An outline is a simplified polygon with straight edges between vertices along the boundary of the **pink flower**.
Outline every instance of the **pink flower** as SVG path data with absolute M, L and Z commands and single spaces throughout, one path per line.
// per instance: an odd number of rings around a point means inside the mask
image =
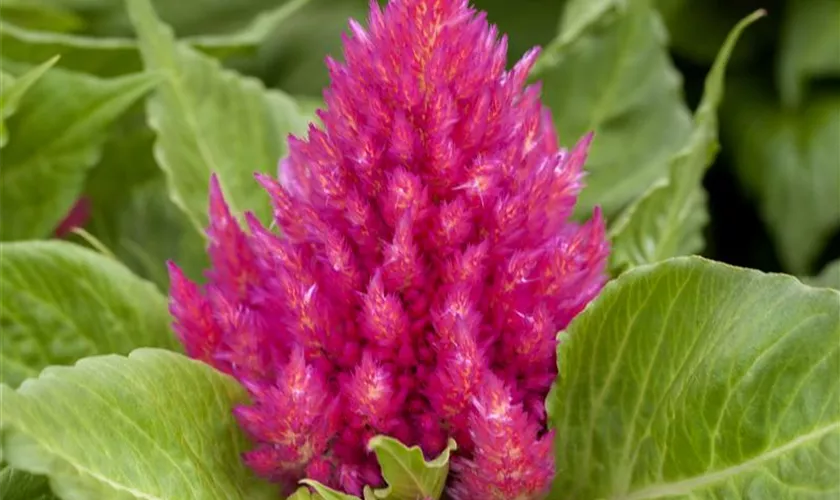
M 279 179 L 256 176 L 272 197 L 277 235 L 248 214 L 245 232 L 228 209 L 215 176 L 211 181 L 209 238 L 212 267 L 202 288 L 191 283 L 172 265 L 171 307 L 177 332 L 189 354 L 235 376 L 249 390 L 254 404 L 235 409 L 237 419 L 258 444 L 244 458 L 257 473 L 290 487 L 305 476 L 357 495 L 364 485 L 380 486 L 383 478 L 365 443 L 376 434 L 387 434 L 436 456 L 453 436 L 459 445 L 450 492 L 454 498 L 537 499 L 546 493 L 554 473 L 551 434 L 547 432 L 544 400 L 556 375 L 556 334 L 600 292 L 608 250 L 600 211 L 584 226 L 568 222 L 582 183 L 584 161 L 592 136 L 586 136 L 570 152 L 559 147 L 548 110 L 539 102 L 539 85 L 525 86 L 526 77 L 538 54 L 534 50 L 506 72 L 506 40 L 463 0 L 393 0 L 383 11 L 372 1 L 368 30 L 351 20 L 351 35 L 345 38 L 345 63 L 327 60 L 333 83 L 325 93 L 326 110 L 318 112 L 325 128 L 311 126 L 307 139 L 289 138 L 290 156 L 280 164 Z
M 58 238 L 63 238 L 69 235 L 74 229 L 83 227 L 90 220 L 91 214 L 91 202 L 89 198 L 83 196 L 77 200 L 68 212 L 64 219 L 60 221 L 54 232 L 54 236 Z

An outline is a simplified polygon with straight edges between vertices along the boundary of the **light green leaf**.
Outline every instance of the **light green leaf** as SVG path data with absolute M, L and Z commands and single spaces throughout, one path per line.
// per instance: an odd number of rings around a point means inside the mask
M 745 28 L 766 13 L 760 10 L 740 22 L 733 30 L 722 48 L 706 80 L 703 98 L 696 112 L 694 129 L 685 146 L 671 161 L 668 179 L 652 187 L 629 207 L 624 212 L 611 229 L 613 248 L 611 255 L 611 266 L 616 273 L 637 265 L 656 262 L 675 256 L 691 254 L 699 251 L 703 245 L 702 230 L 708 219 L 705 203 L 705 193 L 702 187 L 702 179 L 707 167 L 713 162 L 719 148 L 717 110 L 723 97 L 723 90 L 726 65 L 739 37 Z
M 784 14 L 781 41 L 778 53 L 777 77 L 783 101 L 786 105 L 795 106 L 800 105 L 806 91 L 808 80 L 817 77 L 840 76 L 840 3 L 836 0 L 787 0 Z
M 254 478 L 239 457 L 249 446 L 237 426 L 230 408 L 246 401 L 246 394 L 237 382 L 204 364 L 171 352 L 157 349 L 139 349 L 126 357 L 111 355 L 83 359 L 73 367 L 49 367 L 38 378 L 26 381 L 16 392 L 0 385 L 4 454 L 9 463 L 19 469 L 48 476 L 53 491 L 64 500 L 161 500 L 180 499 L 201 500 L 276 499 L 280 495 L 275 488 Z
M 543 101 L 551 108 L 561 142 L 568 147 L 589 131 L 596 131 L 587 165 L 586 185 L 578 205 L 578 216 L 589 217 L 594 206 L 601 205 L 607 215 L 611 216 L 638 196 L 657 180 L 667 175 L 668 161 L 683 145 L 691 130 L 690 114 L 683 101 L 680 76 L 668 57 L 665 29 L 658 14 L 646 0 L 633 1 L 611 0 L 572 0 L 567 3 L 561 34 L 547 48 L 532 76 L 543 81 Z
M 840 93 L 814 93 L 799 110 L 783 110 L 764 81 L 753 79 L 731 81 L 727 91 L 729 97 L 723 105 L 722 122 L 725 145 L 740 180 L 750 195 L 757 200 L 759 212 L 774 241 L 781 261 L 787 271 L 799 275 L 811 274 L 815 260 L 840 225 L 840 159 L 836 140 L 840 135 Z
M 154 74 L 140 74 L 107 80 L 54 68 L 37 81 L 25 95 L 17 112 L 8 121 L 11 139 L 3 152 L 3 161 L 0 173 L 0 239 L 7 240 L 44 238 L 51 233 L 73 205 L 81 192 L 87 171 L 98 161 L 110 125 L 160 80 Z
M 17 79 L 5 73 L 2 79 L 2 88 L 0 88 L 0 148 L 4 147 L 8 141 L 8 133 L 6 124 L 6 120 L 16 112 L 21 100 L 25 94 L 57 61 L 59 57 L 55 56 L 36 67 L 29 70 Z
M 306 487 L 300 487 L 295 493 L 290 496 L 287 500 L 312 500 L 312 496 L 310 490 Z
M 376 436 L 369 441 L 368 448 L 376 454 L 384 478 L 388 485 L 386 488 L 374 490 L 371 498 L 389 500 L 439 499 L 443 491 L 449 471 L 450 454 L 458 448 L 455 441 L 450 439 L 446 448 L 438 457 L 431 461 L 426 461 L 422 451 L 418 446 L 408 448 L 397 440 L 386 436 Z
M 56 498 L 51 491 L 46 477 L 42 476 L 34 475 L 8 467 L 4 467 L 0 472 L 0 499 L 7 500 L 55 500 Z
M 359 498 L 348 494 L 343 493 L 328 487 L 316 481 L 305 479 L 300 481 L 300 482 L 312 488 L 316 493 L 318 498 L 324 500 L 359 500 Z M 312 494 L 308 497 L 302 497 L 305 499 L 313 498 Z M 296 494 L 302 494 L 299 489 Z
M 609 283 L 597 299 L 571 323 L 558 351 L 560 375 L 547 401 L 551 426 L 556 429 L 557 473 L 551 498 L 643 500 L 673 498 L 765 500 L 803 498 L 836 498 L 840 490 L 840 340 L 840 292 L 809 288 L 792 277 L 736 268 L 694 256 L 636 268 Z
M 56 240 L 7 243 L 0 243 L 0 287 L 3 291 L 0 312 L 3 348 L 0 354 L 0 381 L 16 386 L 25 378 L 36 376 L 45 366 L 71 364 L 82 357 L 107 353 L 127 353 L 136 347 L 147 346 L 176 348 L 177 344 L 169 326 L 171 321 L 167 309 L 166 299 L 152 284 L 138 278 L 118 262 L 77 245 Z
M 818 276 L 806 280 L 807 284 L 817 287 L 832 288 L 840 290 L 840 258 L 827 264 Z
M 155 147 L 155 157 L 167 176 L 172 200 L 186 213 L 198 231 L 206 227 L 209 178 L 212 172 L 217 174 L 234 213 L 251 210 L 264 221 L 269 220 L 270 208 L 267 196 L 253 178 L 254 171 L 274 172 L 278 161 L 286 153 L 285 138 L 290 131 L 301 132 L 306 127 L 296 104 L 283 93 L 266 91 L 257 80 L 243 77 L 222 68 L 218 62 L 174 41 L 171 30 L 158 21 L 148 0 L 128 0 L 129 13 L 137 29 L 142 56 L 147 69 L 165 72 L 166 79 L 148 105 L 149 124 L 159 137 Z

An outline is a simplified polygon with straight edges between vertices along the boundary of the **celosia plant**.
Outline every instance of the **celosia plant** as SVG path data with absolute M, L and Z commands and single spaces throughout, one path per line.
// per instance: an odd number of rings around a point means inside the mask
M 201 289 L 172 265 L 171 311 L 188 354 L 233 375 L 250 391 L 254 405 L 235 408 L 238 421 L 259 444 L 243 458 L 259 474 L 290 487 L 305 477 L 353 494 L 382 482 L 375 458 L 365 448 L 370 437 L 388 434 L 434 457 L 452 437 L 459 444 L 449 495 L 457 499 L 526 499 L 544 496 L 554 474 L 552 434 L 546 430 L 545 398 L 556 375 L 556 334 L 601 290 L 608 248 L 599 211 L 584 226 L 569 222 L 581 184 L 590 135 L 569 151 L 559 147 L 549 112 L 540 102 L 540 85 L 526 86 L 526 77 L 539 52 L 533 49 L 506 72 L 506 39 L 464 0 L 394 0 L 383 10 L 372 2 L 368 30 L 351 20 L 351 35 L 344 40 L 345 63 L 327 59 L 332 82 L 325 94 L 326 110 L 318 112 L 324 129 L 311 125 L 306 140 L 292 137 L 277 180 L 261 174 L 256 177 L 271 195 L 278 235 L 247 214 L 248 232 L 242 230 L 229 210 L 215 177 L 211 186 L 209 239 L 212 267 Z
M 110 1 L 107 9 L 43 9 L 48 2 L 21 2 L 13 8 L 0 0 L 2 48 L 0 72 L 0 499 L 20 499 L 299 500 L 404 500 L 572 500 L 737 497 L 756 499 L 835 498 L 840 474 L 840 294 L 817 286 L 840 286 L 840 262 L 807 282 L 694 257 L 709 236 L 708 254 L 721 258 L 733 244 L 753 248 L 760 240 L 731 239 L 725 197 L 703 173 L 716 155 L 718 107 L 727 93 L 721 116 L 748 139 L 744 151 L 724 141 L 731 158 L 763 166 L 750 186 L 760 204 L 791 218 L 765 218 L 769 228 L 795 227 L 782 262 L 804 271 L 830 235 L 816 226 L 830 223 L 824 188 L 839 186 L 827 148 L 837 149 L 830 85 L 813 88 L 803 65 L 781 64 L 782 95 L 792 96 L 781 116 L 740 76 L 725 86 L 725 69 L 739 35 L 762 11 L 736 25 L 711 68 L 692 121 L 660 22 L 684 10 L 641 1 L 488 2 L 493 17 L 517 16 L 511 46 L 555 28 L 562 3 L 561 31 L 537 65 L 535 51 L 507 67 L 505 40 L 464 0 L 394 0 L 383 10 L 374 3 L 367 27 L 351 21 L 342 62 L 327 61 L 332 79 L 317 126 L 301 134 L 301 109 L 289 95 L 299 56 L 319 52 L 314 43 L 284 43 L 284 62 L 270 61 L 273 90 L 216 59 L 259 42 L 268 25 L 290 37 L 292 22 L 314 26 L 312 37 L 331 36 L 319 9 L 325 4 L 345 23 L 348 0 L 325 1 L 287 17 L 307 0 L 289 0 L 258 14 L 238 2 L 181 2 L 171 30 L 155 14 L 154 0 Z M 802 59 L 801 33 L 822 33 L 806 2 L 790 2 L 790 11 L 774 13 L 783 63 Z M 770 75 L 758 31 L 738 64 Z M 609 283 L 604 287 L 607 246 L 600 212 L 583 225 L 571 222 L 600 203 L 610 218 Z M 100 41 L 94 34 L 121 32 L 126 13 L 137 37 Z M 808 172 L 804 182 L 778 183 L 779 165 L 786 172 Z M 591 140 L 582 125 L 598 130 L 590 162 L 586 158 Z M 207 242 L 211 264 L 205 280 L 199 278 Z M 562 150 L 543 100 L 569 147 Z M 762 198 L 762 182 L 770 179 L 774 196 Z M 158 272 L 172 258 L 171 283 Z M 212 34 L 203 30 L 196 13 L 212 22 Z M 584 162 L 593 172 L 582 192 Z M 254 20 L 246 31 L 223 32 Z M 796 196 L 816 202 L 794 207 Z M 235 63 L 256 70 L 253 58 Z

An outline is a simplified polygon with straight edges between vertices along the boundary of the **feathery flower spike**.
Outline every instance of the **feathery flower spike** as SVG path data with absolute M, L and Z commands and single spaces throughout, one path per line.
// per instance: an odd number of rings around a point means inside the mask
M 234 409 L 239 422 L 258 444 L 243 459 L 258 473 L 290 489 L 306 476 L 357 496 L 365 485 L 382 486 L 381 474 L 365 444 L 373 435 L 388 434 L 435 457 L 452 437 L 458 442 L 448 494 L 452 499 L 543 499 L 554 475 L 553 452 L 543 402 L 556 375 L 556 334 L 601 291 L 608 250 L 600 211 L 582 226 L 568 221 L 580 190 L 591 133 L 569 151 L 559 147 L 549 112 L 539 101 L 539 86 L 525 84 L 539 51 L 530 51 L 510 71 L 505 70 L 507 42 L 466 0 L 393 0 L 383 9 L 372 1 L 367 28 L 352 20 L 344 43 L 344 62 L 327 59 L 332 84 L 324 93 L 326 107 L 318 113 L 324 128 L 311 126 L 306 138 L 289 138 L 289 156 L 281 161 L 277 177 L 256 176 L 271 197 L 277 235 L 248 213 L 244 229 L 227 207 L 219 180 L 211 179 L 209 240 L 212 268 L 203 287 L 190 282 L 173 263 L 170 300 L 176 331 L 188 354 L 235 376 L 252 395 L 253 404 Z

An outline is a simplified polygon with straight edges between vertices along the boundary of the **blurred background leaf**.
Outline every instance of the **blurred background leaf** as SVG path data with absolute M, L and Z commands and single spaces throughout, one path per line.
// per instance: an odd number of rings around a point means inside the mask
M 781 0 L 654 0 L 655 5 L 661 14 L 668 29 L 670 49 L 681 56 L 705 65 L 711 64 L 730 30 L 742 18 L 760 8 L 768 10 L 772 15 L 746 32 L 733 53 L 731 65 L 736 66 L 759 55 L 773 40 L 778 23 Z
M 832 288 L 840 290 L 840 258 L 831 262 L 815 277 L 806 280 L 806 283 L 812 286 Z
M 34 475 L 8 467 L 2 467 L 0 470 L 0 497 L 4 500 L 56 500 L 49 487 L 48 481 L 46 476 Z
M 783 101 L 788 105 L 795 106 L 801 103 L 810 79 L 829 76 L 840 77 L 840 0 L 787 0 L 778 55 L 778 83 Z
M 729 152 L 738 176 L 748 193 L 755 199 L 762 217 L 776 242 L 783 263 L 790 272 L 805 275 L 814 271 L 815 262 L 836 230 L 840 227 L 840 117 L 840 93 L 823 93 L 815 95 L 799 110 L 784 110 L 762 82 L 751 80 L 732 81 L 725 106 L 727 110 L 724 132 L 729 139 Z
M 165 266 L 167 260 L 174 259 L 190 278 L 198 280 L 208 261 L 202 236 L 194 230 L 185 214 L 176 207 L 169 198 L 163 173 L 156 164 L 152 154 L 154 134 L 146 124 L 142 106 L 135 109 L 118 123 L 104 148 L 102 157 L 90 174 L 84 192 L 91 203 L 91 217 L 85 228 L 138 275 L 154 282 L 163 290 L 168 290 L 168 277 Z
M 5 121 L 16 112 L 21 100 L 29 89 L 57 62 L 58 56 L 53 57 L 36 67 L 30 69 L 16 78 L 10 74 L 0 71 L 0 148 L 4 147 L 8 141 L 8 131 Z
M 670 161 L 668 176 L 665 181 L 654 185 L 624 211 L 613 226 L 610 236 L 613 246 L 609 262 L 614 275 L 636 266 L 655 263 L 673 257 L 696 254 L 704 248 L 702 231 L 708 220 L 706 204 L 707 197 L 701 183 L 707 167 L 711 164 L 719 151 L 718 128 L 718 108 L 723 99 L 726 67 L 739 39 L 746 28 L 760 17 L 765 15 L 765 11 L 757 11 L 737 24 L 725 41 L 705 82 L 703 97 L 694 115 L 693 129 L 685 145 Z
M 840 233 L 835 222 L 840 203 L 831 190 L 840 150 L 830 148 L 836 128 L 835 96 L 840 95 L 840 5 L 837 0 L 567 0 L 474 0 L 474 4 L 509 37 L 509 63 L 535 44 L 547 47 L 541 61 L 545 100 L 551 106 L 563 143 L 567 146 L 591 128 L 597 131 L 579 217 L 596 204 L 604 204 L 610 218 L 667 175 L 668 160 L 681 148 L 690 130 L 689 110 L 699 103 L 704 78 L 726 34 L 738 19 L 761 6 L 771 15 L 746 32 L 732 55 L 729 72 L 752 77 L 737 94 L 729 95 L 720 117 L 729 126 L 721 138 L 723 151 L 705 177 L 711 220 L 705 232 L 705 255 L 738 265 L 811 275 L 840 254 Z M 170 25 L 181 42 L 221 60 L 226 67 L 260 79 L 265 86 L 295 97 L 301 115 L 310 118 L 322 104 L 321 91 L 328 83 L 323 58 L 328 54 L 341 58 L 341 38 L 350 17 L 365 21 L 369 0 L 151 0 L 162 21 Z M 154 163 L 144 107 L 135 105 L 129 115 L 100 131 L 102 157 L 84 169 L 85 194 L 94 201 L 87 229 L 138 273 L 165 287 L 161 261 L 169 257 L 197 265 L 187 273 L 197 278 L 204 263 L 200 233 L 184 230 L 185 217 L 167 196 L 164 177 Z M 61 53 L 57 67 L 109 79 L 143 70 L 124 0 L 0 0 L 0 51 L 3 59 L 37 65 Z M 247 170 L 273 170 L 277 160 Z M 752 159 L 747 151 L 757 151 L 770 161 Z M 787 145 L 773 144 L 766 137 L 780 136 Z M 14 76 L 6 70 L 2 83 L 7 86 Z M 190 80 L 196 88 L 204 88 L 205 80 Z M 276 137 L 281 155 L 285 137 Z M 800 151 L 778 157 L 777 151 Z
M 601 205 L 606 215 L 611 216 L 642 193 L 655 181 L 667 175 L 667 162 L 683 145 L 691 129 L 690 113 L 683 100 L 680 75 L 671 64 L 666 47 L 666 32 L 657 12 L 645 1 L 624 2 L 617 0 L 600 1 L 603 8 L 596 11 L 589 0 L 572 0 L 566 5 L 565 29 L 546 51 L 534 77 L 543 81 L 544 103 L 551 108 L 561 142 L 568 147 L 589 131 L 595 130 L 595 137 L 586 167 L 588 172 L 577 211 L 587 217 L 594 206 Z
M 5 21 L 12 22 L 18 25 L 33 29 L 62 32 L 79 30 L 84 27 L 84 21 L 73 11 L 56 4 L 51 0 L 0 0 L 0 17 Z
M 160 79 L 152 73 L 135 74 L 110 80 L 100 79 L 84 74 L 53 68 L 42 76 L 23 97 L 17 111 L 8 121 L 8 128 L 11 139 L 3 150 L 2 167 L 0 171 L 0 239 L 7 240 L 41 238 L 48 237 L 79 197 L 88 171 L 99 159 L 109 125 L 120 116 L 136 101 L 150 90 Z M 20 75 L 24 70 L 18 66 L 5 64 L 3 70 L 8 69 L 14 74 L 16 67 Z

